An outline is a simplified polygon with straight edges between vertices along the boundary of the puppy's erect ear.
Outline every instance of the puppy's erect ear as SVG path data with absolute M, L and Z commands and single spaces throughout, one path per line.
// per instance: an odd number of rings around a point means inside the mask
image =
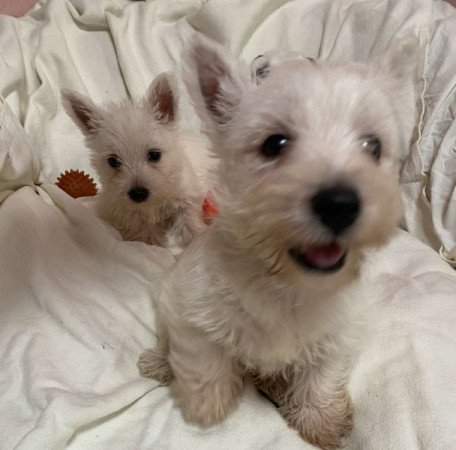
M 232 58 L 223 47 L 202 36 L 198 36 L 193 39 L 184 56 L 185 62 L 184 81 L 203 119 L 207 115 L 217 124 L 223 125 L 229 122 L 242 97 L 243 90 L 251 81 L 248 67 Z M 203 113 L 202 108 L 207 113 Z
M 393 76 L 397 81 L 404 82 L 410 81 L 417 66 L 419 54 L 419 39 L 413 36 L 409 36 L 396 41 L 392 41 L 390 46 L 379 59 L 378 64 L 382 70 L 387 72 Z
M 268 74 L 270 70 L 270 61 L 267 55 L 259 55 L 253 59 L 250 65 L 250 69 L 252 81 L 256 84 L 259 84 L 261 80 L 265 78 Z
M 416 71 L 419 62 L 420 52 L 420 45 L 419 40 L 415 37 L 407 37 L 399 40 L 391 42 L 390 46 L 386 51 L 379 59 L 374 66 L 375 75 L 380 74 L 387 77 L 388 83 L 388 93 L 395 105 L 398 120 L 402 134 L 402 139 L 400 159 L 406 159 L 412 142 L 413 134 L 417 121 L 417 103 L 418 95 L 415 87 Z
M 92 135 L 98 127 L 101 120 L 101 113 L 98 107 L 88 98 L 74 91 L 67 89 L 63 89 L 61 92 L 63 105 L 65 110 L 67 113 L 86 136 Z
M 171 123 L 175 121 L 177 112 L 177 104 L 175 94 L 176 85 L 174 77 L 168 73 L 160 73 L 154 80 L 149 87 L 145 99 L 145 103 L 149 110 L 153 112 L 157 119 L 165 123 Z

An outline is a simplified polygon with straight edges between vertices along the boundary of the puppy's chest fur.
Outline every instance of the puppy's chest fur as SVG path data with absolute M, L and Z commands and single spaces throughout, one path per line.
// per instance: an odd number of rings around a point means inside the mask
M 264 374 L 281 371 L 288 365 L 298 360 L 311 360 L 316 347 L 321 341 L 334 333 L 340 332 L 350 313 L 346 303 L 351 302 L 356 294 L 351 287 L 335 294 L 319 295 L 315 293 L 306 292 L 302 287 L 288 285 L 265 277 L 249 284 L 237 284 L 229 277 L 219 275 L 216 264 L 207 262 L 197 266 L 197 274 L 192 271 L 191 277 L 200 279 L 206 290 L 192 288 L 190 293 L 188 289 L 189 278 L 181 287 L 188 301 L 185 314 L 191 323 L 209 336 L 210 340 L 221 345 L 248 370 L 259 371 Z
M 101 217 L 115 227 L 121 234 L 125 240 L 138 241 L 144 242 L 151 245 L 166 245 L 169 239 L 176 240 L 176 236 L 171 236 L 177 213 L 181 206 L 178 200 L 174 202 L 162 205 L 141 209 L 125 209 L 121 207 L 115 207 L 103 198 L 100 198 L 98 204 L 98 210 Z

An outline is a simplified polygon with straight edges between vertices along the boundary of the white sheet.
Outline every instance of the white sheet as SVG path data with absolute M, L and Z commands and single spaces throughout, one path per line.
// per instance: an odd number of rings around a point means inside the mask
M 0 449 L 111 448 L 117 449 L 180 448 L 303 448 L 307 446 L 288 428 L 271 405 L 248 385 L 239 409 L 225 423 L 204 431 L 184 424 L 178 410 L 173 407 L 168 390 L 138 376 L 134 364 L 141 350 L 153 343 L 153 313 L 150 300 L 160 274 L 173 260 L 169 252 L 139 243 L 124 242 L 88 210 L 52 185 L 61 170 L 78 167 L 92 173 L 81 135 L 60 108 L 58 89 L 68 86 L 88 94 L 97 101 L 141 95 L 152 78 L 161 71 L 178 69 L 180 45 L 195 28 L 222 41 L 247 60 L 272 47 L 283 46 L 317 57 L 364 59 L 381 51 L 393 37 L 413 31 L 421 37 L 424 55 L 431 15 L 431 0 L 343 0 L 336 2 L 317 0 L 272 3 L 265 0 L 235 1 L 212 0 L 200 8 L 199 2 L 78 0 L 50 0 L 20 20 L 0 16 L 0 90 L 13 112 L 0 102 L 0 218 Z M 355 427 L 346 447 L 353 449 L 423 448 L 450 449 L 456 441 L 456 392 L 453 381 L 456 370 L 456 279 L 453 271 L 429 248 L 402 231 L 387 249 L 373 255 L 366 275 L 373 278 L 372 297 L 367 299 L 375 308 L 376 325 L 353 372 L 350 389 L 356 406 Z M 185 128 L 198 130 L 199 125 L 183 93 L 182 116 Z M 18 117 L 31 139 L 26 139 L 13 115 Z M 417 89 L 424 87 L 417 73 Z
M 424 73 L 426 88 L 423 94 L 424 110 L 421 122 L 419 143 L 413 148 L 402 174 L 402 182 L 406 200 L 408 205 L 406 219 L 408 230 L 425 242 L 437 249 L 441 248 L 442 256 L 456 269 L 456 96 L 456 9 L 444 2 L 437 1 L 433 3 L 433 22 L 430 28 L 430 37 Z

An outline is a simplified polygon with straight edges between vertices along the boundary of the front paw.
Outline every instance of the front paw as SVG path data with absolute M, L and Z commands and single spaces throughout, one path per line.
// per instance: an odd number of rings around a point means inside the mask
M 172 370 L 167 358 L 167 354 L 155 348 L 145 350 L 140 356 L 137 363 L 137 367 L 139 372 L 143 377 L 155 379 L 156 380 L 163 384 L 168 384 L 172 377 Z
M 322 406 L 305 405 L 300 409 L 295 406 L 291 409 L 288 404 L 283 406 L 283 414 L 288 423 L 291 427 L 296 429 L 304 440 L 325 450 L 338 448 L 343 446 L 343 438 L 350 433 L 352 428 L 353 412 L 353 405 L 347 391 L 342 399 L 334 399 L 334 402 L 322 407 Z
M 242 378 L 231 382 L 220 383 L 216 382 L 207 383 L 197 390 L 193 392 L 185 392 L 175 384 L 171 386 L 173 394 L 179 406 L 186 421 L 202 427 L 206 427 L 220 422 L 231 412 L 237 407 L 242 387 Z

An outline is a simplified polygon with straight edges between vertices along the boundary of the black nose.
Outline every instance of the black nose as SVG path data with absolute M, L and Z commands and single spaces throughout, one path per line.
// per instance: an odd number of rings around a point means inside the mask
M 148 189 L 141 187 L 138 186 L 133 188 L 128 192 L 129 197 L 134 201 L 138 203 L 145 201 L 148 197 L 149 193 Z
M 336 185 L 331 187 L 322 189 L 315 194 L 311 201 L 311 205 L 314 212 L 318 217 L 321 223 L 331 230 L 335 235 L 339 235 L 353 224 L 359 215 L 361 207 L 361 203 L 358 195 L 356 191 L 349 187 L 341 185 Z

